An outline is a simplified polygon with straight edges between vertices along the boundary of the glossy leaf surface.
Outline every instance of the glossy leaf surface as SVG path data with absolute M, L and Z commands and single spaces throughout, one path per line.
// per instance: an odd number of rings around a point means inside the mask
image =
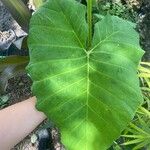
M 29 37 L 30 59 L 28 70 L 34 82 L 32 89 L 37 98 L 37 109 L 44 112 L 47 116 L 55 122 L 60 129 L 62 134 L 62 141 L 68 150 L 104 150 L 108 148 L 126 126 L 133 117 L 136 110 L 142 101 L 142 97 L 137 76 L 137 68 L 140 59 L 143 53 L 139 46 L 139 42 L 138 35 L 129 23 L 117 17 L 106 16 L 99 22 L 95 26 L 93 39 L 91 48 L 87 50 L 86 46 L 87 40 L 87 25 L 85 17 L 86 15 L 86 7 L 73 0 L 50 0 L 40 8 L 35 14 L 31 20 Z

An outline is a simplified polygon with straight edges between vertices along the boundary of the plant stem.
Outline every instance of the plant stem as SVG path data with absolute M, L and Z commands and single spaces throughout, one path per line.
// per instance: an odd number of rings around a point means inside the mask
M 87 45 L 88 51 L 90 49 L 92 40 L 92 1 L 94 0 L 87 0 L 87 15 L 88 29 L 88 40 Z

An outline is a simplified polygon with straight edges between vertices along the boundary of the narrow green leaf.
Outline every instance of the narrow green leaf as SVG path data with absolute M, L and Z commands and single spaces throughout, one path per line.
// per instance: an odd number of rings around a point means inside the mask
M 37 109 L 44 112 L 48 117 L 50 119 L 54 121 L 60 129 L 62 134 L 62 141 L 68 150 L 106 150 L 120 134 L 134 116 L 136 110 L 143 100 L 137 75 L 137 68 L 143 52 L 140 47 L 138 35 L 131 25 L 127 22 L 117 17 L 112 17 L 108 15 L 95 25 L 94 34 L 90 49 L 85 48 L 88 37 L 88 26 L 85 19 L 86 13 L 86 7 L 75 1 L 71 0 L 49 0 L 35 13 L 31 20 L 29 37 L 30 63 L 27 68 L 32 78 L 33 82 L 32 90 L 37 98 Z
M 145 91 L 150 92 L 150 88 L 145 87 L 141 87 L 142 90 Z
M 146 65 L 150 67 L 150 62 L 141 62 L 141 65 Z
M 19 64 L 26 62 L 30 61 L 29 60 L 29 57 L 27 56 L 9 56 L 5 57 L 1 57 L 0 60 L 0 71 L 1 69 L 1 68 L 6 67 L 4 66 Z
M 133 149 L 134 150 L 140 150 L 145 147 L 146 148 L 150 143 L 150 139 L 146 141 L 144 141 L 136 145 Z M 150 150 L 148 148 L 145 150 Z
M 130 125 L 133 129 L 139 133 L 147 135 L 150 135 L 147 133 L 143 130 L 132 123 L 130 123 Z
M 149 69 L 145 67 L 139 66 L 139 70 L 142 72 L 149 73 L 150 75 L 150 69 Z
M 146 137 L 142 135 L 121 135 L 122 137 L 131 138 L 135 138 L 142 139 Z
M 150 78 L 145 78 L 145 80 L 149 88 L 150 88 Z
M 140 107 L 140 109 L 144 114 L 150 118 L 150 112 L 146 109 L 144 107 Z
M 139 143 L 143 141 L 143 139 L 134 139 L 136 140 L 132 140 L 124 143 L 121 145 L 128 145 L 135 144 Z

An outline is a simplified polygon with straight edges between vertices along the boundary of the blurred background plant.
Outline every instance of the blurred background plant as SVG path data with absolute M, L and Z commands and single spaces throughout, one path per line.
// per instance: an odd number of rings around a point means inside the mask
M 135 22 L 137 21 L 138 13 L 131 7 L 130 6 L 128 3 L 125 3 L 120 0 L 97 0 L 97 2 L 95 6 L 95 12 L 102 15 L 106 15 L 107 13 L 111 13 L 109 14 L 114 15 L 130 21 Z
M 0 94 L 4 93 L 9 79 L 18 75 L 26 73 L 25 72 L 25 68 L 27 65 L 29 61 L 29 55 L 28 50 L 27 41 L 29 26 L 30 19 L 32 15 L 32 11 L 33 13 L 39 6 L 43 4 L 44 0 L 29 0 L 31 1 L 25 0 L 1 0 L 2 4 L 1 3 L 1 8 L 4 7 L 8 10 L 11 15 L 11 16 L 17 23 L 21 30 L 21 35 L 16 33 L 15 32 L 15 28 L 14 30 L 10 29 L 6 31 L 0 31 Z
M 141 62 L 140 66 L 139 67 L 139 76 L 141 83 L 141 89 L 143 93 L 144 102 L 143 103 L 141 107 L 139 107 L 135 116 L 131 123 L 130 123 L 128 127 L 124 132 L 122 136 L 123 138 L 124 136 L 124 142 L 122 145 L 126 146 L 130 146 L 133 150 L 150 150 L 150 63 L 146 62 Z

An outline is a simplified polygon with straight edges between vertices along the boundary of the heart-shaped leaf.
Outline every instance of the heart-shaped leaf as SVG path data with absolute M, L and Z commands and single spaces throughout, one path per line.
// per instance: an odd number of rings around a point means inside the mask
M 112 17 L 108 15 L 95 25 L 92 47 L 88 50 L 86 46 L 87 40 L 87 25 L 85 17 L 86 15 L 86 7 L 73 0 L 50 0 L 38 10 L 32 18 L 30 26 L 29 42 L 30 54 L 30 63 L 28 67 L 29 72 L 34 82 L 32 89 L 37 98 L 37 109 L 43 112 L 58 125 L 62 134 L 62 141 L 68 150 L 104 150 L 108 148 L 126 126 L 133 117 L 136 110 L 142 101 L 142 97 L 137 76 L 137 68 L 140 59 L 143 53 L 139 46 L 139 42 L 138 35 L 129 23 L 117 17 Z

